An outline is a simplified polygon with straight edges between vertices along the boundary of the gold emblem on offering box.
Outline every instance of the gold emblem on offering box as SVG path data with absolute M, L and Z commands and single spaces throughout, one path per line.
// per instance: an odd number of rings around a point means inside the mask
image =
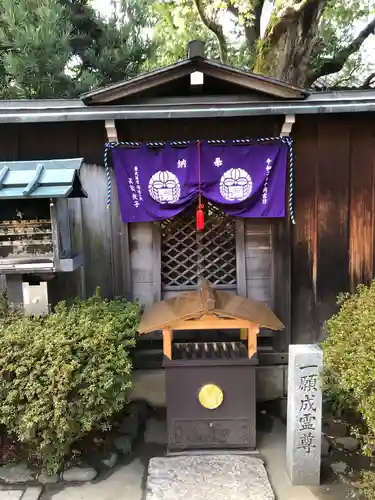
M 198 397 L 199 401 L 204 408 L 212 410 L 218 408 L 222 404 L 223 400 L 223 392 L 217 385 L 211 384 L 207 384 L 202 387 L 199 392 Z

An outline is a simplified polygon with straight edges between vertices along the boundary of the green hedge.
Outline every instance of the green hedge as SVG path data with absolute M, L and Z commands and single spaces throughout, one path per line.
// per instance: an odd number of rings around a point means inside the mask
M 76 300 L 71 306 L 64 302 L 59 303 L 53 313 L 40 319 L 7 313 L 4 306 L 0 307 L 0 422 L 21 441 L 27 444 L 49 472 L 55 472 L 61 467 L 73 444 L 77 439 L 95 428 L 108 429 L 112 415 L 124 407 L 131 384 L 131 363 L 128 350 L 136 343 L 134 339 L 140 316 L 140 306 L 119 299 L 110 301 L 96 295 L 86 300 Z
M 340 310 L 325 324 L 327 338 L 323 344 L 324 355 L 326 392 L 335 410 L 354 412 L 359 415 L 367 428 L 364 437 L 365 442 L 373 443 L 375 432 L 375 280 L 368 286 L 359 286 L 355 294 L 342 295 L 339 300 Z

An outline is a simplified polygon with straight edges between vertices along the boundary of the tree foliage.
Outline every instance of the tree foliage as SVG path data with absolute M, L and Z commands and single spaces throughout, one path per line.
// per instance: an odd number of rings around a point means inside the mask
M 218 48 L 214 34 L 206 30 L 198 18 L 192 6 L 184 1 L 178 1 L 171 0 L 164 2 L 156 2 L 150 4 L 150 12 L 154 23 L 153 37 L 156 45 L 156 49 L 152 59 L 149 63 L 149 68 L 156 67 L 162 67 L 183 59 L 187 57 L 187 47 L 190 40 L 201 39 L 205 41 L 207 55 L 213 58 L 219 58 L 219 53 Z
M 206 55 L 241 68 L 271 76 L 301 86 L 307 86 L 317 80 L 323 81 L 323 85 L 361 83 L 369 84 L 375 77 L 375 65 L 364 56 L 363 46 L 373 35 L 375 27 L 373 0 L 166 0 L 162 2 L 154 0 L 111 0 L 118 6 L 109 18 L 104 18 L 90 6 L 90 0 L 0 0 L 0 98 L 36 98 L 73 97 L 92 88 L 131 77 L 143 71 L 173 63 L 186 57 L 187 45 L 190 40 L 199 38 L 206 41 Z
M 130 0 L 124 3 L 119 13 L 106 20 L 91 8 L 87 0 L 1 0 L 0 7 L 0 88 L 1 96 L 7 98 L 46 98 L 75 96 L 91 88 L 136 75 L 149 57 L 153 46 L 142 31 L 147 25 L 147 12 L 141 0 Z
M 217 40 L 215 33 L 206 27 L 199 16 L 192 0 L 170 0 L 161 3 L 157 2 L 150 2 L 149 7 L 152 18 L 153 30 L 153 38 L 156 48 L 148 67 L 162 67 L 183 59 L 187 57 L 187 47 L 189 42 L 196 39 L 201 40 L 205 42 L 205 52 L 207 57 L 214 59 L 223 59 L 222 54 L 221 47 Z M 242 67 L 248 66 L 248 55 L 244 44 L 235 41 L 241 37 L 241 31 L 234 24 L 227 34 L 233 43 L 227 45 L 227 55 L 224 59 L 235 66 Z
M 64 96 L 70 94 L 70 79 L 65 73 L 65 68 L 71 55 L 69 41 L 71 26 L 68 19 L 64 14 L 64 8 L 53 0 L 3 0 L 1 4 L 0 20 L 0 60 L 1 90 L 4 97 L 37 97 L 42 95 L 48 97 L 54 92 L 58 95 Z
M 210 41 L 210 53 L 217 53 L 223 62 L 235 65 L 298 85 L 305 86 L 326 75 L 340 73 L 340 78 L 349 80 L 354 73 L 365 69 L 365 63 L 361 54 L 362 44 L 374 34 L 375 23 L 373 2 L 368 0 L 276 0 L 271 2 L 266 0 L 169 0 L 168 8 L 164 8 L 164 15 L 159 22 L 159 32 L 164 33 L 164 27 L 168 26 L 169 39 L 184 37 L 190 32 L 193 21 L 199 20 L 204 29 L 202 38 Z M 188 22 L 184 24 L 184 30 L 171 27 L 170 19 L 173 14 L 182 11 Z M 362 31 L 356 33 L 354 28 L 359 25 L 363 25 Z M 212 35 L 217 48 L 212 47 Z

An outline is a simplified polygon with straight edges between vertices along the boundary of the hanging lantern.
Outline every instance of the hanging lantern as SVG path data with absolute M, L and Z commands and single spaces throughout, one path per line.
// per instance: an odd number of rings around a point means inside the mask
M 205 220 L 204 217 L 204 212 L 203 210 L 204 206 L 203 204 L 199 204 L 197 209 L 196 216 L 196 227 L 197 231 L 203 231 L 204 229 Z

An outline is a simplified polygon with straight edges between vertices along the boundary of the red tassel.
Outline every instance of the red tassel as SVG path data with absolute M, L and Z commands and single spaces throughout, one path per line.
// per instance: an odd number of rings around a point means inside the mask
M 196 227 L 197 231 L 203 231 L 205 222 L 203 208 L 204 207 L 203 205 L 199 205 L 196 214 Z

